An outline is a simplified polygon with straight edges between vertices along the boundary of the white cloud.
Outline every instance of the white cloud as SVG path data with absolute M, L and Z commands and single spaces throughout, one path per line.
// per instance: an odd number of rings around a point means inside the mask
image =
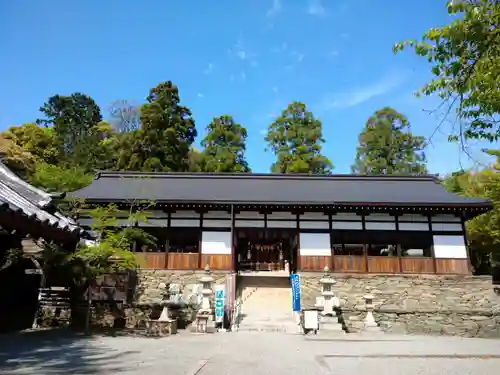
M 229 79 L 232 82 L 242 82 L 246 81 L 246 73 L 243 69 L 239 74 L 230 74 Z
M 261 129 L 259 132 L 260 135 L 267 135 L 268 131 L 267 129 Z
M 304 54 L 296 51 L 293 51 L 290 55 L 296 59 L 298 63 L 301 63 L 303 60 L 305 56 Z
M 200 93 L 197 93 L 197 97 L 200 98 L 204 98 L 204 94 Z
M 272 90 L 274 93 L 278 93 L 278 91 L 279 91 L 277 87 L 273 87 Z
M 272 53 L 279 53 L 287 51 L 288 47 L 287 43 L 283 43 L 279 46 L 275 47 L 274 46 L 271 50 Z
M 243 62 L 248 62 L 252 66 L 256 66 L 258 63 L 257 58 L 257 54 L 251 52 L 245 45 L 242 37 L 240 36 L 237 40 L 236 44 L 232 48 L 228 50 L 229 55 Z
M 207 75 L 211 73 L 214 67 L 215 66 L 211 63 L 208 64 L 206 69 L 204 69 L 203 74 L 206 74 Z
M 377 82 L 358 88 L 348 92 L 331 94 L 326 95 L 318 109 L 324 111 L 336 108 L 346 108 L 353 107 L 374 98 L 388 93 L 400 86 L 405 82 L 408 77 L 407 72 L 397 71 L 399 72 L 394 72 L 385 76 Z
M 308 10 L 308 14 L 312 15 L 313 16 L 322 16 L 326 15 L 326 10 L 324 6 L 322 4 L 321 0 L 309 0 Z
M 273 0 L 271 8 L 270 7 L 266 13 L 266 17 L 272 17 L 278 14 L 282 11 L 283 7 L 281 1 L 282 0 Z

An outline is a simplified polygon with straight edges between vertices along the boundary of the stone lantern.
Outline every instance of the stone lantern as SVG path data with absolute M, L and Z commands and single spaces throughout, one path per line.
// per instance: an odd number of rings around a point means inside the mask
M 207 264 L 204 269 L 205 273 L 203 275 L 199 280 L 202 286 L 202 290 L 201 292 L 202 296 L 202 300 L 201 307 L 200 311 L 211 311 L 211 298 L 213 293 L 212 284 L 214 282 L 214 278 L 212 277 L 209 265 Z
M 202 286 L 202 292 L 201 290 L 202 298 L 201 307 L 198 312 L 196 316 L 195 327 L 195 331 L 204 333 L 211 332 L 215 332 L 215 322 L 213 318 L 213 311 L 211 305 L 211 301 L 213 293 L 212 285 L 213 286 L 214 279 L 211 273 L 209 265 L 207 263 L 203 276 L 198 280 Z
M 339 322 L 334 309 L 334 304 L 335 298 L 333 290 L 333 286 L 337 282 L 330 276 L 328 267 L 325 267 L 323 277 L 319 281 L 321 287 L 321 291 L 323 310 L 321 313 L 320 326 L 319 332 L 344 332 L 342 326 Z
M 368 332 L 382 332 L 380 328 L 375 321 L 373 313 L 374 309 L 373 301 L 374 297 L 372 294 L 366 294 L 363 298 L 365 299 L 366 307 L 367 314 L 364 320 L 364 330 Z

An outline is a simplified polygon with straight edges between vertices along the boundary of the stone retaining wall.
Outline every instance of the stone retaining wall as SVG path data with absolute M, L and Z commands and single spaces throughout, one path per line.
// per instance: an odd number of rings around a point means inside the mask
M 347 330 L 356 333 L 362 326 L 362 320 L 366 314 L 363 296 L 368 292 L 374 296 L 375 317 L 380 326 L 388 332 L 424 334 L 444 334 L 479 337 L 500 337 L 500 297 L 494 293 L 490 277 L 423 275 L 416 276 L 382 275 L 330 275 L 337 281 L 333 289 L 341 304 L 340 311 Z M 320 295 L 319 280 L 323 274 L 302 273 L 301 293 L 303 308 L 310 308 L 314 306 L 316 297 Z
M 188 271 L 144 269 L 137 270 L 137 285 L 133 299 L 133 303 L 146 304 L 152 301 L 160 299 L 165 291 L 159 287 L 160 283 L 170 284 L 174 283 L 180 285 L 182 290 L 188 294 L 192 291 L 194 285 L 199 284 L 199 280 L 203 275 L 205 271 Z M 215 279 L 214 284 L 220 284 L 225 283 L 225 278 L 228 272 L 219 272 L 215 271 L 210 274 Z
M 138 328 L 143 328 L 145 321 L 151 318 L 156 319 L 161 311 L 157 305 L 165 293 L 165 289 L 160 288 L 160 284 L 178 284 L 184 295 L 185 299 L 191 295 L 194 287 L 205 272 L 201 270 L 195 271 L 141 269 L 137 270 L 137 281 L 132 299 L 127 305 L 123 306 L 107 303 L 94 303 L 91 312 L 91 325 L 102 327 L 115 327 L 117 318 L 123 320 L 119 325 L 129 329 Z M 39 324 L 43 326 L 64 325 L 68 324 L 70 315 L 69 309 L 59 309 L 44 307 L 39 310 Z M 197 307 L 187 303 L 180 313 L 179 318 L 181 329 L 192 320 Z M 227 272 L 211 272 L 215 284 L 225 283 Z M 86 315 L 85 303 L 82 303 L 80 315 Z

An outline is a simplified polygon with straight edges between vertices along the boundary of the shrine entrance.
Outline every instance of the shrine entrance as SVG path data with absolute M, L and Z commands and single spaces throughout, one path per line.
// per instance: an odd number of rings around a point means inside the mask
M 297 250 L 298 238 L 296 230 L 286 229 L 243 228 L 241 229 L 236 229 L 236 246 L 235 257 L 236 268 L 239 274 L 252 273 L 270 273 L 268 274 L 287 276 L 292 272 L 296 272 L 297 266 Z

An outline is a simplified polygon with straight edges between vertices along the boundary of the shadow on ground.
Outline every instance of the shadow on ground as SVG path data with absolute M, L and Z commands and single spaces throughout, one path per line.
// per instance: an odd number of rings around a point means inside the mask
M 123 363 L 127 363 L 126 357 L 136 353 L 132 351 L 118 351 L 95 344 L 96 337 L 91 337 L 65 330 L 47 330 L 0 335 L 0 373 L 13 374 L 17 373 L 42 374 L 60 373 L 75 374 L 94 374 L 102 372 L 120 372 L 130 369 Z

